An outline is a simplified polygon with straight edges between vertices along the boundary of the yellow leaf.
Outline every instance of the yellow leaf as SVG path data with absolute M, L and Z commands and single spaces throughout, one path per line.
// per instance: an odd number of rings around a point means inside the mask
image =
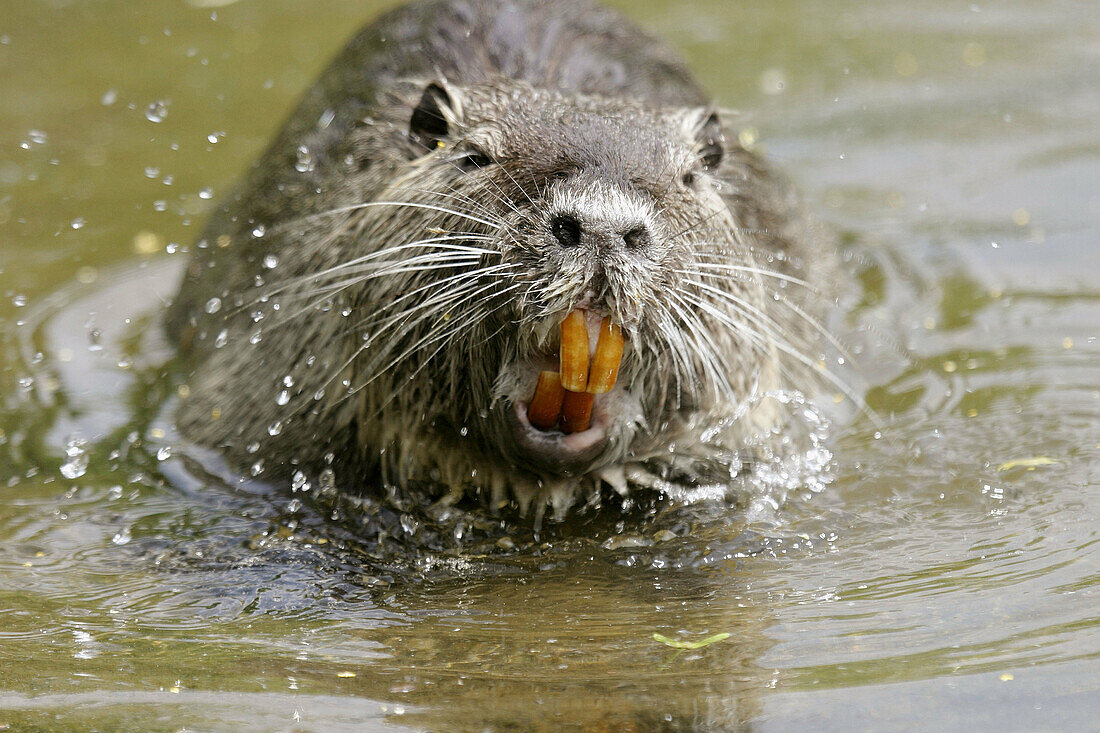
M 653 635 L 653 639 L 672 648 L 688 650 L 699 649 L 724 640 L 732 635 L 728 632 L 723 632 L 710 636 L 698 641 L 684 641 L 673 639 L 656 632 Z
M 1053 465 L 1059 462 L 1044 456 L 1039 457 L 1027 458 L 1008 461 L 999 465 L 997 469 L 1000 473 L 1018 467 L 1033 468 L 1041 466 Z

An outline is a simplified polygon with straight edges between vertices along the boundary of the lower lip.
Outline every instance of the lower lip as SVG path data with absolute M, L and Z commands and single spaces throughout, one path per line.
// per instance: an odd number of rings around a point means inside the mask
M 563 454 L 581 454 L 604 442 L 607 438 L 607 428 L 609 421 L 607 415 L 594 408 L 592 424 L 587 430 L 567 435 L 558 431 L 542 431 L 531 425 L 527 417 L 528 401 L 517 401 L 513 407 L 513 414 L 523 429 L 538 436 L 540 440 L 547 440 L 554 441 L 561 449 Z

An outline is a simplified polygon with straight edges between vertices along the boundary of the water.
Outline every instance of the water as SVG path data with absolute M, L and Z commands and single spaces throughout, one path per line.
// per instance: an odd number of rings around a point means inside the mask
M 828 434 L 833 463 L 823 488 L 804 473 L 781 508 L 638 507 L 625 517 L 606 512 L 534 539 L 524 526 L 321 500 L 326 480 L 279 491 L 229 471 L 173 434 L 167 415 L 176 387 L 164 377 L 154 315 L 209 208 L 255 155 L 301 90 L 371 8 L 362 2 L 4 3 L 0 19 L 0 701 L 0 724 L 15 730 L 560 730 L 943 728 L 1064 730 L 1094 727 L 1100 697 L 1098 620 L 1100 480 L 1100 157 L 1095 120 L 1100 111 L 1100 18 L 1086 2 L 793 3 L 653 2 L 629 11 L 681 47 L 724 106 L 740 139 L 758 144 L 796 180 L 814 211 L 843 235 L 856 291 L 837 323 L 852 335 L 866 398 L 881 420 L 843 419 Z M 654 632 L 677 644 L 731 635 L 696 649 L 672 648 Z

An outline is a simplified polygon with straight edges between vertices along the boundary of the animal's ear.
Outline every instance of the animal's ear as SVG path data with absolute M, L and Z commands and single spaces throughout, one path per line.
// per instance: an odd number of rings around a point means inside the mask
M 704 169 L 711 170 L 716 169 L 721 163 L 725 150 L 725 140 L 720 119 L 716 111 L 709 109 L 700 110 L 701 121 L 696 130 L 695 138 L 699 159 Z
M 441 84 L 433 82 L 426 86 L 418 104 L 412 113 L 409 123 L 409 138 L 430 150 L 436 148 L 439 142 L 447 136 L 449 129 L 448 117 L 455 113 L 455 106 L 449 91 Z

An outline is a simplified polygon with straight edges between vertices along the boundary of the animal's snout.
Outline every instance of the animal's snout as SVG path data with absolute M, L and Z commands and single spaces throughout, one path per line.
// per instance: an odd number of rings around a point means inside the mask
M 634 251 L 643 251 L 650 246 L 652 239 L 649 225 L 641 219 L 633 221 L 590 221 L 586 223 L 578 216 L 571 214 L 554 216 L 549 223 L 550 233 L 562 248 L 571 249 L 584 246 L 598 252 L 623 249 Z

